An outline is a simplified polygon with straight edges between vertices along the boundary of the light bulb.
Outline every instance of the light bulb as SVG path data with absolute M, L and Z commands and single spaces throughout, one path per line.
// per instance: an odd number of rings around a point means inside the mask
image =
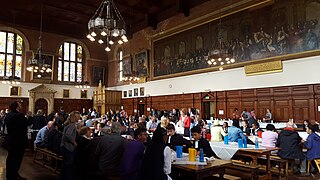
M 123 44 L 123 42 L 124 41 L 120 40 L 119 39 L 118 44 Z
M 220 66 L 219 71 L 222 71 L 223 69 L 223 67 L 221 67 Z
M 98 42 L 100 44 L 104 43 L 103 42 L 103 40 L 99 39 Z
M 108 34 L 104 31 L 102 31 L 101 34 L 102 36 L 106 36 Z
M 112 36 L 117 37 L 119 36 L 119 30 L 118 29 L 114 29 L 113 31 L 112 29 Z
M 92 42 L 96 40 L 93 38 L 91 38 L 90 41 L 92 41 Z
M 93 30 L 93 32 L 91 32 L 91 36 L 94 37 L 96 36 L 96 34 Z
M 89 33 L 86 37 L 89 39 L 93 38 L 92 37 Z
M 222 58 L 218 58 L 218 61 L 222 61 Z
M 128 42 L 128 41 L 127 37 L 126 39 L 123 39 L 123 42 Z
M 114 43 L 111 39 L 109 42 L 110 45 L 113 45 Z
M 213 65 L 217 65 L 217 62 L 213 62 Z
M 210 61 L 208 61 L 208 64 L 211 65 L 213 63 Z
M 106 47 L 105 50 L 106 51 L 108 52 L 112 50 L 108 47 Z
M 224 65 L 224 62 L 220 62 L 220 65 Z
M 39 74 L 36 76 L 39 78 L 41 78 L 41 75 Z
M 233 57 L 230 61 L 231 61 L 232 64 L 233 62 L 234 64 L 235 60 Z

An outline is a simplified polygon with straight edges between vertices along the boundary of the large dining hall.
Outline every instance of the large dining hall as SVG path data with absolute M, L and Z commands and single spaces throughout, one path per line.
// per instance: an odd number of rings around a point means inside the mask
M 0 11 L 0 179 L 9 180 L 211 180 L 219 179 L 234 180 L 275 180 L 279 179 L 302 180 L 320 179 L 320 2 L 315 0 L 97 0 L 12 0 L 1 2 Z

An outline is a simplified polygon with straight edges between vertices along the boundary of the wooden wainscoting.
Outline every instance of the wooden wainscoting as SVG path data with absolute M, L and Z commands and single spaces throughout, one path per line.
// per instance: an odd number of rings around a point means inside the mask
M 292 118 L 294 119 L 296 123 L 301 123 L 305 120 L 309 120 L 312 122 L 315 120 L 320 120 L 320 113 L 318 110 L 318 106 L 320 106 L 320 84 L 313 84 L 309 85 L 286 86 L 280 87 L 258 88 L 226 91 L 210 92 L 205 92 L 182 94 L 158 96 L 144 97 L 143 100 L 145 105 L 145 109 L 144 111 L 146 115 L 150 115 L 150 112 L 146 109 L 169 110 L 175 108 L 179 109 L 192 107 L 200 110 L 200 117 L 203 111 L 203 103 L 208 101 L 215 103 L 215 116 L 221 118 L 231 118 L 235 108 L 239 108 L 239 113 L 241 113 L 245 107 L 249 111 L 254 107 L 257 118 L 262 118 L 265 116 L 267 107 L 270 109 L 276 121 L 284 122 Z M 122 104 L 125 110 L 130 114 L 134 114 L 136 108 L 138 110 L 139 98 L 127 98 L 122 100 Z M 206 100 L 205 96 L 210 96 Z
M 93 101 L 90 99 L 68 99 L 64 98 L 66 99 L 54 99 L 54 108 L 55 112 L 59 112 L 60 108 L 63 107 L 65 112 L 71 112 L 75 110 L 81 112 L 82 112 L 82 108 L 86 108 L 86 110 L 93 107 Z

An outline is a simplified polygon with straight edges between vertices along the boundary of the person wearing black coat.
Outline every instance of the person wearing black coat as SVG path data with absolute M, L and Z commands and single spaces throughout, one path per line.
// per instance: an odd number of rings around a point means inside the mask
M 166 129 L 167 129 L 167 131 L 168 139 L 166 143 L 170 148 L 174 150 L 177 149 L 174 147 L 179 146 L 183 146 L 183 152 L 188 152 L 188 148 L 192 147 L 192 143 L 184 138 L 183 137 L 182 135 L 175 133 L 175 128 L 173 124 L 169 124 Z
M 280 157 L 284 159 L 286 159 L 300 161 L 300 162 L 305 159 L 305 155 L 304 154 L 300 145 L 302 139 L 299 135 L 293 128 L 291 123 L 287 123 L 287 127 L 282 130 L 279 134 L 277 142 L 277 147 L 281 148 L 280 149 L 277 154 Z M 295 166 L 293 170 L 298 171 Z
M 6 176 L 7 180 L 27 179 L 25 178 L 24 178 L 19 175 L 19 171 L 23 158 L 25 149 L 27 146 L 27 119 L 24 115 L 23 113 L 19 112 L 21 108 L 21 104 L 16 101 L 13 101 L 9 106 L 10 111 L 6 116 L 4 120 L 5 123 L 7 128 L 8 138 L 8 155 L 6 161 Z
M 194 138 L 193 142 L 193 146 L 197 151 L 198 155 L 201 148 L 202 148 L 204 153 L 205 157 L 209 157 L 216 156 L 211 147 L 209 142 L 201 136 L 201 128 L 199 126 L 195 126 L 191 129 L 192 137 Z

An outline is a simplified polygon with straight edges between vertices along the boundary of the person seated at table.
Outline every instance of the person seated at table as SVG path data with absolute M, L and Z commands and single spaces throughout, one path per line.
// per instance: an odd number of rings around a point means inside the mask
M 197 150 L 197 154 L 201 153 L 200 152 L 200 148 L 202 148 L 205 156 L 208 157 L 216 156 L 214 152 L 212 150 L 209 141 L 205 139 L 201 136 L 201 128 L 198 126 L 194 126 L 191 130 L 192 136 L 194 140 L 192 141 L 193 145 L 193 147 Z
M 295 162 L 293 166 L 294 173 L 300 174 L 298 173 L 302 172 L 300 171 L 305 172 L 305 157 L 299 145 L 300 144 L 302 139 L 299 135 L 293 128 L 293 124 L 289 122 L 288 122 L 286 126 L 279 134 L 277 142 L 277 147 L 281 148 L 279 149 L 277 155 L 280 157 L 284 159 L 292 160 Z M 300 169 L 299 166 L 299 162 L 300 164 Z M 301 171 L 300 170 L 301 167 Z
M 306 130 L 309 135 L 306 141 L 302 140 L 302 141 L 304 145 L 307 149 L 306 156 L 307 156 L 307 160 L 319 159 L 320 157 L 320 139 L 319 126 L 316 124 L 310 124 L 307 126 L 307 130 Z M 315 169 L 314 166 L 315 168 L 314 164 L 312 169 Z
M 36 147 L 45 148 L 47 146 L 47 142 L 45 142 L 45 140 L 47 137 L 49 131 L 51 127 L 54 122 L 53 121 L 49 121 L 46 126 L 42 127 L 38 132 L 36 138 L 34 142 L 36 146 Z
M 241 129 L 238 128 L 233 125 L 234 126 L 229 127 L 228 130 L 228 141 L 231 142 L 238 142 L 238 139 L 244 139 L 246 138 L 241 130 Z
M 222 127 L 221 130 L 221 135 L 223 136 L 222 139 L 223 137 L 228 135 L 228 130 L 229 126 L 228 128 L 228 122 L 224 122 Z
M 167 136 L 167 132 L 165 129 L 158 126 L 156 130 L 154 131 L 152 139 L 152 142 L 147 146 L 143 160 L 142 173 L 142 179 L 145 180 L 171 180 L 171 177 L 169 175 L 171 172 L 171 150 L 169 146 L 166 146 Z
M 267 147 L 276 147 L 278 137 L 278 133 L 274 131 L 276 130 L 276 129 L 274 125 L 272 124 L 267 124 L 266 129 L 268 131 L 262 132 L 262 146 Z
M 248 121 L 244 120 L 242 121 L 242 125 L 241 129 L 244 135 L 249 136 L 251 131 L 251 130 L 248 126 Z
M 263 130 L 261 129 L 260 128 L 259 123 L 255 122 L 253 123 L 252 124 L 252 131 L 250 135 L 251 136 L 259 136 L 257 137 L 262 138 L 262 134 Z
M 173 124 L 169 124 L 166 129 L 167 129 L 167 131 L 168 139 L 166 143 L 171 149 L 175 150 L 175 147 L 178 146 L 183 146 L 183 152 L 188 152 L 188 147 L 189 149 L 192 145 L 192 143 L 186 139 L 181 135 L 176 133 L 175 130 L 175 126 Z
M 137 128 L 134 132 L 134 139 L 126 143 L 125 149 L 120 165 L 120 169 L 121 169 L 120 173 L 121 179 L 125 180 L 129 179 L 134 180 L 138 180 L 141 175 L 142 171 L 141 172 L 142 167 L 143 157 L 145 149 L 144 143 L 147 141 L 147 137 L 148 135 L 145 128 Z
M 222 128 L 223 127 L 219 126 L 219 121 L 217 120 L 215 120 L 212 127 L 211 128 L 211 141 L 217 142 L 222 141 L 222 133 L 221 135 Z
M 303 131 L 306 131 L 307 133 L 307 128 L 310 123 L 309 120 L 304 120 L 303 125 L 302 129 L 303 127 Z
M 147 129 L 150 133 L 155 131 L 157 127 L 156 117 L 154 116 L 152 116 L 150 120 L 149 122 L 148 120 L 146 127 Z

